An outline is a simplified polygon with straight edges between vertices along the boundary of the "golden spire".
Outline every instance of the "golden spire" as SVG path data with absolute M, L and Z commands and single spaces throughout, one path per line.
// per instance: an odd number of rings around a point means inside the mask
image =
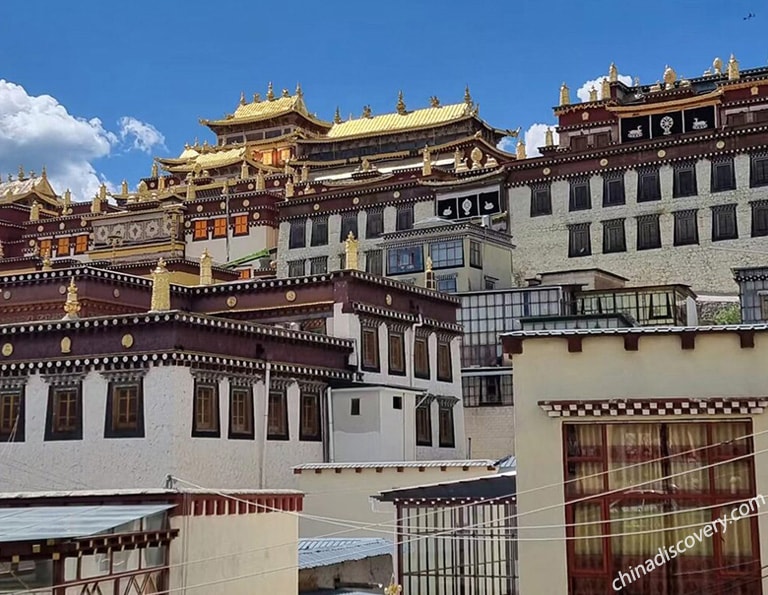
M 610 99 L 611 92 L 610 89 L 610 83 L 607 78 L 603 78 L 601 86 L 601 99 L 604 100 Z
M 273 101 L 275 98 L 272 82 L 269 82 L 268 85 L 267 93 L 266 97 L 268 101 Z
M 336 124 L 340 124 L 342 121 L 340 113 L 340 109 L 337 105 L 336 110 L 334 115 L 333 122 Z
M 250 177 L 250 173 L 249 168 L 247 161 L 244 160 L 241 166 L 240 179 L 244 180 L 249 178 Z
M 20 181 L 24 181 L 25 179 L 25 174 L 24 169 L 22 165 L 20 165 L 18 171 L 18 180 Z
M 289 177 L 285 184 L 285 197 L 286 199 L 290 198 L 294 196 L 294 184 L 291 177 Z
M 158 177 L 158 165 L 156 161 L 153 161 L 151 169 L 151 173 L 150 178 L 154 178 Z
M 430 99 L 430 107 L 431 107 L 435 108 L 440 107 L 440 101 L 438 97 L 436 96 L 431 96 Z
M 47 172 L 46 167 L 47 166 L 43 165 L 41 175 L 42 179 L 47 180 Z
M 665 84 L 665 89 L 670 89 L 674 88 L 674 84 L 677 79 L 677 75 L 674 69 L 667 65 L 665 68 L 663 75 L 663 79 Z
M 468 105 L 468 106 L 472 106 L 473 105 L 473 101 L 470 92 L 469 86 L 467 85 L 465 86 L 464 99 L 464 103 Z
M 196 196 L 196 189 L 191 172 L 187 175 L 186 183 L 187 181 L 186 196 L 186 200 L 194 200 Z
M 46 272 L 52 270 L 52 264 L 50 256 L 50 250 L 46 249 L 43 256 L 42 267 L 42 271 Z
M 166 267 L 164 259 L 160 258 L 155 269 L 152 274 L 152 290 L 150 311 L 157 312 L 170 310 L 170 274 Z
M 396 105 L 396 110 L 399 115 L 404 115 L 407 113 L 402 90 L 398 93 L 398 99 Z
M 570 105 L 569 88 L 564 81 L 560 89 L 560 106 Z
M 68 208 L 71 204 L 71 192 L 69 188 L 68 187 L 65 191 L 64 196 L 64 203 Z
M 520 139 L 517 144 L 516 149 L 516 158 L 519 159 L 525 159 L 527 158 L 525 144 L 522 139 Z
M 124 179 L 121 184 L 121 195 L 123 195 L 124 196 L 128 194 L 129 190 L 127 180 Z
M 370 106 L 371 105 L 366 105 L 363 107 L 362 118 L 371 118 L 372 116 L 372 112 Z
M 212 259 L 206 247 L 203 252 L 200 258 L 199 285 L 213 285 L 212 264 Z
M 716 57 L 713 62 L 712 66 L 714 70 L 714 75 L 718 75 L 722 74 L 722 69 L 723 63 L 721 59 L 722 58 Z
M 265 190 L 266 184 L 264 173 L 261 169 L 258 169 L 256 179 L 256 190 L 261 190 L 261 191 Z
M 285 88 L 282 90 L 281 97 L 286 98 L 290 97 L 290 93 L 288 89 L 286 88 Z
M 546 147 L 550 147 L 554 146 L 553 132 L 551 128 L 547 126 L 547 129 L 545 133 L 545 145 Z
M 597 90 L 593 85 L 589 90 L 589 100 L 590 102 L 594 102 L 598 100 Z
M 303 98 L 303 91 L 301 87 L 300 83 L 297 82 L 296 90 L 295 91 L 295 95 L 300 98 Z
M 422 175 L 427 176 L 431 175 L 432 171 L 431 154 L 429 147 L 426 144 L 422 152 L 423 156 Z
M 739 62 L 735 58 L 734 54 L 731 54 L 729 61 L 727 66 L 728 80 L 736 80 L 740 78 L 739 66 Z
M 254 93 L 253 96 L 253 103 L 259 103 L 261 102 L 261 98 L 259 93 Z
M 308 182 L 309 180 L 309 167 L 307 164 L 303 164 L 300 171 L 300 181 L 303 182 Z
M 359 241 L 355 237 L 351 230 L 345 242 L 345 268 L 348 270 L 359 270 L 358 261 L 358 249 Z
M 39 203 L 35 200 L 32 205 L 30 211 L 30 221 L 38 221 L 40 217 L 40 210 L 41 208 Z
M 617 82 L 618 80 L 618 71 L 616 66 L 613 62 L 610 64 L 609 71 L 609 82 Z
M 75 284 L 74 277 L 71 277 L 69 285 L 67 289 L 67 295 L 65 303 L 63 307 L 65 313 L 64 320 L 78 319 L 78 315 L 81 310 L 81 306 L 78 299 L 78 289 Z

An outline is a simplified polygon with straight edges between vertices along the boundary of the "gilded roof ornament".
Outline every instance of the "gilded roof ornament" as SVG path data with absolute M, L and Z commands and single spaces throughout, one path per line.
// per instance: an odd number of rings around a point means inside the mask
M 3 258 L 4 256 L 4 249 L 2 241 L 0 241 L 0 258 Z
M 260 168 L 257 172 L 256 181 L 256 190 L 265 190 L 266 184 L 265 176 L 263 172 Z
M 153 163 L 151 169 L 151 173 L 150 177 L 153 178 L 157 178 L 158 176 L 158 166 L 157 161 L 153 161 Z
M 125 196 L 129 193 L 129 189 L 128 185 L 127 180 L 124 179 L 121 183 L 121 195 Z
M 290 97 L 290 93 L 288 89 L 287 88 L 283 88 L 285 89 L 282 89 L 281 97 L 285 98 L 289 98 Z
M 430 97 L 430 107 L 436 108 L 440 107 L 440 101 L 438 97 L 434 95 Z
M 677 75 L 674 69 L 667 65 L 664 71 L 663 78 L 665 85 L 665 89 L 670 89 L 674 88 L 674 85 L 677 79 Z
M 106 185 L 103 181 L 99 188 L 99 193 L 98 195 L 100 200 L 105 201 L 107 200 L 107 189 Z
M 206 247 L 203 252 L 200 258 L 199 285 L 213 285 L 212 260 L 213 260 Z
M 241 91 L 240 102 L 239 100 L 239 105 L 242 106 L 246 105 L 245 91 Z
M 309 180 L 309 167 L 307 164 L 303 164 L 300 171 L 300 178 L 302 182 L 308 182 Z
M 366 105 L 363 107 L 362 118 L 370 118 L 372 117 L 372 113 L 370 105 Z
M 348 270 L 355 270 L 359 269 L 359 265 L 358 258 L 359 254 L 358 249 L 359 241 L 355 238 L 354 233 L 350 231 L 345 241 L 345 268 Z
M 275 100 L 275 96 L 272 82 L 269 82 L 268 85 L 267 93 L 266 97 L 268 101 L 273 101 Z
M 597 90 L 594 85 L 589 89 L 589 102 L 593 102 L 598 101 L 598 95 Z
M 291 177 L 289 177 L 285 184 L 285 197 L 286 199 L 290 198 L 294 196 L 294 189 L 295 191 L 294 184 Z
M 152 274 L 152 289 L 150 311 L 155 312 L 170 310 L 170 274 L 168 270 L 164 259 L 160 258 Z
M 526 159 L 527 157 L 525 144 L 522 139 L 520 139 L 517 144 L 516 149 L 516 158 L 519 159 Z
M 361 165 L 361 170 L 366 172 L 371 170 L 371 164 L 368 158 L 363 158 Z
M 601 85 L 601 99 L 604 100 L 610 99 L 610 93 L 611 95 L 610 87 L 610 83 L 607 78 L 603 78 Z
M 560 101 L 559 105 L 561 106 L 570 105 L 569 88 L 564 81 L 560 89 Z
M 52 264 L 50 256 L 50 250 L 46 250 L 43 258 L 42 265 L 42 271 L 46 272 L 52 270 Z
M 423 176 L 428 176 L 432 174 L 431 152 L 428 145 L 425 146 L 422 152 L 423 156 L 422 173 Z
M 398 99 L 396 105 L 396 110 L 398 114 L 402 115 L 406 115 L 407 112 L 402 90 L 398 93 Z
M 343 122 L 342 121 L 340 113 L 340 109 L 337 105 L 336 110 L 334 116 L 333 121 L 335 124 L 339 124 Z
M 250 176 L 249 166 L 247 162 L 247 161 L 244 160 L 241 166 L 240 177 L 243 180 L 248 179 Z
M 30 221 L 38 221 L 40 217 L 40 210 L 41 208 L 39 203 L 35 200 L 32 205 L 30 211 Z
M 23 181 L 26 179 L 24 169 L 22 165 L 19 165 L 18 174 L 18 179 L 19 181 Z
M 722 58 L 716 57 L 713 62 L 712 67 L 714 71 L 714 74 L 718 75 L 722 74 L 722 71 L 723 63 L 721 59 Z
M 297 83 L 296 89 L 295 91 L 295 95 L 300 98 L 303 98 L 303 91 L 301 87 L 300 83 Z
M 81 308 L 78 297 L 78 289 L 72 276 L 67 290 L 67 295 L 65 303 L 63 307 L 65 314 L 64 319 L 66 320 L 77 319 Z
M 45 165 L 43 165 L 41 175 L 42 179 L 47 180 L 47 170 Z
M 740 78 L 739 66 L 739 62 L 732 53 L 727 66 L 728 80 L 736 80 Z
M 471 96 L 469 86 L 467 85 L 465 86 L 464 99 L 464 103 L 468 105 L 468 106 L 472 106 L 473 104 L 473 100 Z
M 260 103 L 261 101 L 261 97 L 259 93 L 254 93 L 253 96 L 253 103 Z
M 552 128 L 548 127 L 545 133 L 545 145 L 546 147 L 550 147 L 554 146 L 554 140 Z
M 187 176 L 186 183 L 187 181 L 186 194 L 186 200 L 194 200 L 196 197 L 196 188 L 192 178 L 192 173 L 190 172 Z
M 609 67 L 609 82 L 618 82 L 618 71 L 616 65 L 612 62 Z

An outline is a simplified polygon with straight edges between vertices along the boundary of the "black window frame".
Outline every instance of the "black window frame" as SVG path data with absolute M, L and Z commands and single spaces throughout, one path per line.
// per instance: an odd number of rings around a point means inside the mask
M 253 387 L 249 385 L 230 384 L 229 391 L 229 412 L 228 439 L 249 440 L 253 440 L 255 437 L 254 395 Z M 235 426 L 235 399 L 237 395 L 245 396 L 245 413 L 244 417 L 246 422 L 245 430 Z
M 444 293 L 456 293 L 458 290 L 458 282 L 457 275 L 451 274 L 436 279 L 435 290 Z
M 414 377 L 422 379 L 430 379 L 431 373 L 430 369 L 429 350 L 429 336 L 416 336 L 414 339 L 413 362 Z M 420 364 L 421 354 L 423 358 L 424 367 L 420 367 L 419 362 Z
M 414 206 L 413 204 L 397 207 L 396 214 L 396 231 L 404 231 L 413 229 L 414 221 Z
M 375 327 L 365 326 L 361 328 L 361 357 L 360 366 L 363 371 L 379 372 L 381 367 L 381 361 L 379 339 L 379 329 Z M 372 343 L 374 348 L 373 359 L 376 363 L 367 363 L 367 358 L 366 357 L 368 350 L 366 347 L 366 336 L 373 336 Z
M 438 381 L 449 382 L 453 382 L 453 359 L 451 351 L 451 343 L 446 340 L 438 340 L 436 352 L 437 352 L 437 366 L 436 377 Z
M 323 246 L 328 245 L 329 241 L 329 234 L 328 230 L 329 226 L 329 221 L 328 216 L 319 216 L 311 218 L 311 226 L 310 247 Z
M 735 168 L 733 158 L 711 161 L 711 193 L 723 192 L 736 189 Z
M 350 416 L 356 417 L 361 415 L 361 399 L 358 397 L 354 397 L 350 399 Z
M 730 203 L 730 204 L 711 206 L 712 228 L 712 242 L 738 239 L 738 222 L 736 208 L 736 203 Z
M 4 429 L 0 425 L 0 444 L 12 442 L 25 442 L 25 389 L 22 385 L 17 387 L 8 387 L 0 388 L 0 415 L 6 406 L 5 401 L 6 398 L 18 399 L 15 409 L 15 416 L 12 412 L 10 417 L 15 420 L 10 423 L 8 428 Z
M 673 165 L 673 198 L 682 198 L 694 196 L 698 195 L 698 189 L 696 171 L 696 163 L 681 163 Z
M 306 259 L 295 260 L 287 261 L 288 270 L 287 272 L 289 278 L 301 277 L 306 275 Z M 294 267 L 299 267 L 297 266 L 301 266 L 301 273 L 297 275 L 293 273 L 295 273 Z
M 768 200 L 752 201 L 751 204 L 751 237 L 763 237 L 768 236 Z
M 420 405 L 415 408 L 415 413 L 414 420 L 415 424 L 416 446 L 425 446 L 429 447 L 433 446 L 432 429 L 431 403 L 427 402 Z
M 220 400 L 219 385 L 218 381 L 196 380 L 194 384 L 192 415 L 192 427 L 191 436 L 194 438 L 221 438 Z M 198 415 L 200 408 L 200 398 L 199 391 L 202 389 L 210 389 L 212 392 L 212 413 L 213 427 L 209 428 L 198 427 Z
M 319 256 L 315 257 L 311 257 L 309 260 L 310 266 L 310 275 L 322 275 L 328 273 L 328 256 Z
M 752 155 L 750 161 L 750 188 L 768 186 L 768 154 L 760 154 L 758 155 Z
M 603 254 L 627 252 L 626 239 L 625 218 L 607 220 L 602 222 L 603 228 Z
M 698 209 L 687 209 L 673 212 L 674 224 L 674 233 L 673 246 L 699 245 L 698 216 Z
M 290 430 L 288 406 L 287 393 L 287 389 L 283 389 L 271 388 L 268 394 L 267 407 L 268 405 L 267 418 L 267 440 L 276 441 L 286 441 L 290 440 Z M 279 402 L 282 410 L 282 415 L 280 415 L 280 424 L 282 427 L 277 431 L 273 431 L 273 426 L 270 421 L 274 413 L 274 401 Z
M 53 385 L 49 387 L 48 401 L 46 415 L 46 422 L 44 440 L 49 441 L 81 440 L 83 435 L 83 392 L 81 383 L 69 384 Z M 60 393 L 74 392 L 77 409 L 75 415 L 75 427 L 71 430 L 57 430 L 54 426 L 56 419 L 55 408 L 58 404 L 57 399 Z
M 592 208 L 591 200 L 590 179 L 570 179 L 569 196 L 569 212 L 588 210 Z M 580 191 L 584 191 L 584 196 L 579 196 Z
M 653 168 L 649 169 L 642 169 L 637 171 L 637 203 L 648 202 L 661 200 L 660 172 L 658 168 Z
M 289 249 L 297 249 L 306 247 L 306 220 L 290 221 L 289 238 Z
M 300 391 L 300 423 L 299 440 L 310 442 L 321 442 L 323 437 L 322 406 L 321 396 L 319 392 L 311 391 Z M 313 432 L 307 432 L 307 422 L 306 413 L 309 409 L 313 409 L 316 422 L 316 426 Z M 310 408 L 307 406 L 310 401 L 314 401 Z
M 384 214 L 383 209 L 374 209 L 366 212 L 366 239 L 373 239 L 381 237 L 384 233 Z
M 551 184 L 543 184 L 531 186 L 530 211 L 530 217 L 534 217 L 552 215 Z
M 424 271 L 424 254 L 423 245 L 415 246 L 404 246 L 396 248 L 389 248 L 387 251 L 387 276 L 395 275 L 419 273 Z M 404 253 L 409 255 L 409 262 L 413 263 L 406 266 L 402 266 L 398 264 L 401 260 L 399 256 Z
M 384 275 L 384 253 L 382 249 L 373 249 L 365 252 L 366 264 L 366 272 L 377 275 L 382 276 Z M 378 265 L 377 270 L 372 270 L 372 263 L 377 261 Z M 372 256 L 377 257 L 372 261 L 371 258 Z
M 435 270 L 449 268 L 460 268 L 464 266 L 464 241 L 461 237 L 430 242 L 428 246 L 429 254 L 432 259 L 432 268 Z M 437 255 L 434 254 L 437 250 Z
M 650 214 L 636 217 L 637 235 L 637 240 L 636 247 L 637 251 L 643 251 L 647 250 L 658 249 L 662 247 L 660 223 L 660 214 Z
M 573 258 L 592 256 L 591 231 L 591 223 L 587 222 L 568 225 L 569 240 L 568 243 L 568 257 Z M 586 243 L 581 250 L 579 249 L 582 242 L 577 241 L 579 237 L 586 238 Z
M 438 406 L 438 425 L 439 431 L 438 446 L 442 448 L 455 448 L 456 444 L 455 437 L 455 423 L 452 406 Z M 450 432 L 444 433 L 446 424 L 450 428 Z
M 481 242 L 474 240 L 470 239 L 469 244 L 469 267 L 476 268 L 483 269 L 483 246 Z
M 104 432 L 104 438 L 145 438 L 145 423 L 143 389 L 143 379 L 135 379 L 137 380 L 119 381 L 108 382 L 106 409 Z M 117 391 L 128 387 L 136 389 L 136 421 L 134 427 L 117 427 L 115 417 L 116 413 L 115 408 L 118 397 Z
M 407 362 L 405 356 L 405 334 L 401 331 L 389 329 L 387 341 L 388 367 L 389 374 L 397 376 L 405 376 L 407 371 Z M 402 364 L 399 367 L 393 357 L 395 353 L 399 353 L 399 360 Z M 399 342 L 399 346 L 394 350 L 393 346 L 395 342 Z
M 623 173 L 619 175 L 603 176 L 603 207 L 621 206 L 626 204 L 626 196 L 624 180 L 624 176 Z
M 358 212 L 353 213 L 344 213 L 341 215 L 340 234 L 340 242 L 343 242 L 347 240 L 351 231 L 354 238 L 359 240 L 358 229 Z

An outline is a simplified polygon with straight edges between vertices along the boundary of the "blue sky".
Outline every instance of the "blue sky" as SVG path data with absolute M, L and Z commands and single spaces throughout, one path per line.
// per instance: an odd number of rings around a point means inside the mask
M 768 4 L 763 0 L 731 0 L 728 4 L 711 0 L 650 0 L 632 5 L 596 0 L 535 2 L 506 0 L 421 2 L 400 0 L 362 2 L 340 1 L 275 3 L 178 1 L 70 2 L 4 0 L 5 25 L 0 42 L 0 122 L 0 174 L 16 173 L 20 163 L 37 171 L 44 162 L 56 184 L 72 186 L 76 199 L 87 199 L 100 178 L 117 185 L 125 177 L 134 188 L 140 176 L 149 174 L 152 155 L 178 155 L 185 141 L 212 139 L 197 118 L 219 118 L 236 107 L 241 91 L 264 94 L 270 80 L 278 90 L 302 84 L 309 109 L 330 120 L 338 104 L 343 115 L 359 115 L 364 104 L 371 104 L 374 114 L 394 110 L 398 90 L 403 89 L 408 108 L 426 106 L 432 94 L 445 103 L 460 101 L 467 83 L 484 119 L 501 128 L 527 128 L 536 123 L 554 123 L 551 110 L 558 98 L 559 85 L 566 80 L 574 100 L 579 86 L 605 75 L 612 60 L 622 73 L 650 83 L 660 79 L 667 63 L 682 77 L 700 76 L 717 55 L 725 61 L 733 51 L 744 68 L 768 65 Z

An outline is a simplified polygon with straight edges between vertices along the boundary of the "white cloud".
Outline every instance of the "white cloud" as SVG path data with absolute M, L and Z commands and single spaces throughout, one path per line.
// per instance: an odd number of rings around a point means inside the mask
M 132 148 L 146 153 L 150 153 L 154 147 L 165 148 L 165 136 L 152 125 L 129 116 L 125 116 L 120 119 L 118 123 L 120 127 L 120 137 L 122 141 L 131 143 Z
M 546 129 L 551 128 L 553 132 L 553 143 L 558 144 L 558 134 L 555 130 L 556 124 L 535 123 L 528 128 L 522 135 L 523 140 L 526 148 L 526 157 L 533 157 L 540 156 L 539 147 L 545 146 Z M 518 138 L 506 137 L 499 142 L 498 149 L 515 154 L 518 141 Z
M 602 76 L 595 79 L 587 81 L 577 90 L 576 95 L 583 103 L 589 101 L 589 91 L 593 86 L 597 91 L 598 97 L 601 98 L 601 88 L 603 79 L 608 77 Z M 633 83 L 632 76 L 618 74 L 618 79 L 626 85 L 630 87 Z
M 162 146 L 165 138 L 154 127 L 133 118 L 120 118 L 120 130 L 117 134 L 105 128 L 101 120 L 97 118 L 88 119 L 72 115 L 53 97 L 48 95 L 32 96 L 20 85 L 0 79 L 0 174 L 4 180 L 8 173 L 17 174 L 19 165 L 23 165 L 28 174 L 33 169 L 38 175 L 44 165 L 53 188 L 61 194 L 69 187 L 75 200 L 88 200 L 97 193 L 99 185 L 103 182 L 109 187 L 114 187 L 94 166 L 94 161 L 114 154 L 116 150 L 127 146 L 128 150 L 148 151 L 152 146 Z

